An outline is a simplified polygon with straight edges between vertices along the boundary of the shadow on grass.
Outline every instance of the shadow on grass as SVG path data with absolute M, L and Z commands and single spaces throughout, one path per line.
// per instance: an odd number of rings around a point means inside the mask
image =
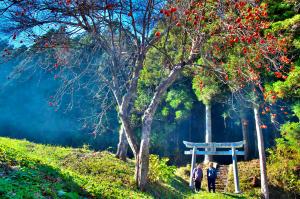
M 57 169 L 56 169 L 51 166 L 39 163 L 40 162 L 26 162 L 26 160 L 19 163 L 0 163 L 0 171 L 1 175 L 0 180 L 0 198 L 39 198 L 43 197 L 50 198 L 91 198 L 93 197 L 89 194 L 78 185 L 71 176 L 62 173 Z M 20 165 L 22 166 L 15 166 Z
M 174 199 L 178 198 L 184 198 L 193 193 L 186 182 L 186 181 L 181 178 L 177 176 L 176 177 L 166 184 L 157 183 L 155 184 L 150 184 L 147 189 L 147 193 L 149 194 L 155 198 L 170 198 Z
M 293 199 L 300 198 L 300 193 L 289 192 L 282 189 L 281 187 L 269 186 L 270 199 Z

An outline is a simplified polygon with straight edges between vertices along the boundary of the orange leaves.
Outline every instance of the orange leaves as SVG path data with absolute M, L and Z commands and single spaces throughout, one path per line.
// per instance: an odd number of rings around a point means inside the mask
M 271 46 L 269 46 L 267 47 L 268 53 L 269 53 L 274 55 L 276 52 L 276 51 L 275 47 Z
M 268 22 L 266 22 L 262 21 L 261 23 L 261 27 L 262 29 L 266 29 L 270 27 L 270 23 Z
M 241 18 L 239 16 L 236 20 L 236 23 L 240 23 L 241 22 Z
M 268 112 L 270 111 L 270 107 L 265 107 L 265 111 Z
M 278 45 L 283 46 L 287 45 L 287 39 L 285 38 L 281 39 L 278 40 Z
M 237 37 L 235 38 L 234 39 L 233 41 L 236 43 L 239 42 L 239 38 Z
M 205 51 L 209 55 L 208 58 L 212 66 L 222 67 L 224 72 L 221 78 L 225 81 L 230 80 L 229 84 L 236 84 L 232 87 L 237 90 L 250 83 L 257 86 L 256 91 L 264 93 L 264 89 L 261 85 L 264 80 L 261 75 L 272 73 L 278 78 L 286 79 L 284 68 L 289 68 L 286 64 L 290 64 L 290 60 L 286 57 L 282 46 L 286 44 L 286 39 L 279 40 L 278 36 L 263 30 L 271 25 L 266 19 L 267 15 L 266 4 L 261 4 L 260 6 L 251 4 L 244 0 L 232 2 L 232 1 L 227 2 L 223 11 L 224 16 L 221 24 L 214 24 L 216 18 L 221 18 L 214 3 L 207 7 L 190 5 L 186 7 L 180 7 L 180 3 L 175 9 L 171 6 L 161 10 L 161 13 L 170 17 L 175 27 L 182 27 L 186 30 L 197 35 L 201 32 L 211 38 L 211 42 Z M 226 60 L 228 50 L 235 54 L 236 59 L 231 63 L 222 63 L 230 61 Z M 266 99 L 272 101 L 276 101 L 280 96 L 275 93 L 271 93 Z M 283 68 L 278 67 L 283 64 Z M 160 36 L 159 33 L 154 36 Z M 176 19 L 172 18 L 176 15 Z M 278 43 L 282 44 L 279 47 Z
M 170 10 L 171 13 L 173 13 L 177 11 L 177 8 L 175 7 L 171 7 Z
M 246 54 L 248 52 L 246 47 L 243 47 L 242 52 L 244 54 Z
M 288 64 L 290 63 L 290 60 L 286 57 L 288 56 L 281 56 L 280 59 L 281 62 Z
M 267 42 L 263 39 L 261 39 L 260 42 L 260 44 L 265 44 Z
M 71 0 L 66 0 L 66 5 L 70 5 L 71 4 Z
M 273 118 L 276 118 L 277 114 L 275 113 L 273 114 L 271 114 L 272 119 Z
M 229 25 L 228 28 L 228 30 L 232 31 L 234 29 L 232 25 Z
M 228 81 L 229 79 L 229 77 L 226 73 L 225 77 L 225 81 Z
M 274 72 L 274 74 L 277 78 L 281 78 L 282 77 L 282 73 L 277 71 L 278 72 Z
M 266 11 L 264 11 L 261 13 L 263 17 L 267 17 L 268 15 Z
M 247 4 L 248 3 L 244 1 L 240 1 L 240 2 L 235 3 L 235 7 L 236 9 L 240 9 L 246 6 Z
M 171 15 L 171 12 L 168 10 L 164 10 L 164 9 L 160 11 L 161 13 L 168 17 L 172 16 Z
M 178 10 L 177 9 L 176 7 L 172 7 L 169 9 L 162 9 L 161 8 L 160 13 L 165 15 L 165 16 L 169 17 Z
M 157 31 L 155 34 L 156 37 L 160 37 L 161 36 L 161 32 Z
M 264 125 L 264 124 L 260 126 L 262 129 L 267 129 L 267 125 Z
M 268 32 L 266 38 L 269 40 L 276 40 L 276 38 L 273 34 L 269 33 Z
M 181 27 L 181 23 L 179 22 L 177 22 L 176 25 L 177 27 Z
M 200 80 L 199 85 L 200 90 L 202 90 L 204 88 L 204 84 L 203 81 Z
M 190 11 L 189 10 L 185 10 L 184 13 L 184 15 L 188 16 L 190 13 Z

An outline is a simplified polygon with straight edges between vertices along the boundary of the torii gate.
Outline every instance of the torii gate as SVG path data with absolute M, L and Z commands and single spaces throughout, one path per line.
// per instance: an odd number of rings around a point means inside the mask
M 189 184 L 192 189 L 193 185 L 192 173 L 195 167 L 196 161 L 196 155 L 232 155 L 233 169 L 234 179 L 235 189 L 235 193 L 241 193 L 239 185 L 238 171 L 237 162 L 237 155 L 244 155 L 244 151 L 239 151 L 235 149 L 238 148 L 242 148 L 244 144 L 244 141 L 237 142 L 219 143 L 212 142 L 210 143 L 196 143 L 184 141 L 183 142 L 187 148 L 192 148 L 192 150 L 186 151 L 183 153 L 186 155 L 192 155 L 191 166 L 190 178 L 190 182 Z M 216 148 L 231 148 L 231 150 L 223 151 L 216 151 Z M 208 149 L 210 150 L 201 151 L 197 150 L 197 148 L 203 148 Z

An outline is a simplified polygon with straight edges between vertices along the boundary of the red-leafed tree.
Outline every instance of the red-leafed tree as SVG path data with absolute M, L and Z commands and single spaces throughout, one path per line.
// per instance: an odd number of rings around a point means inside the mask
M 207 68 L 215 73 L 224 84 L 228 84 L 232 89 L 236 91 L 248 84 L 259 86 L 261 70 L 268 70 L 282 73 L 281 65 L 284 49 L 278 39 L 270 34 L 264 34 L 264 29 L 268 27 L 266 7 L 245 2 L 205 0 L 159 1 L 154 0 L 142 1 L 123 0 L 101 1 L 92 0 L 88 1 L 75 0 L 65 1 L 50 0 L 38 1 L 34 0 L 22 1 L 3 0 L 1 10 L 2 16 L 8 19 L 6 28 L 2 29 L 11 35 L 13 40 L 25 34 L 37 41 L 43 30 L 52 28 L 57 29 L 63 29 L 64 34 L 73 37 L 81 35 L 88 35 L 102 49 L 107 53 L 110 64 L 106 66 L 110 76 L 106 76 L 100 71 L 95 71 L 108 86 L 115 99 L 118 109 L 119 116 L 125 136 L 120 136 L 121 142 L 126 137 L 136 161 L 135 179 L 139 188 L 144 189 L 147 183 L 147 176 L 149 168 L 149 149 L 152 123 L 154 115 L 162 97 L 183 69 L 193 65 Z M 158 48 L 162 55 L 166 57 L 166 67 L 167 75 L 161 79 L 153 94 L 150 102 L 142 115 L 142 134 L 139 142 L 130 121 L 132 106 L 135 100 L 137 92 L 137 86 L 147 53 L 150 48 Z M 63 45 L 68 45 L 67 48 L 72 48 L 72 45 L 63 44 L 58 36 L 43 44 L 43 48 L 57 48 Z M 180 59 L 172 59 L 166 47 L 171 42 L 181 43 L 174 46 L 180 55 Z M 169 40 L 170 31 L 176 31 L 177 40 Z M 235 62 L 231 61 L 232 54 L 238 55 L 239 61 Z M 263 184 L 263 193 L 268 199 L 267 186 Z M 203 61 L 200 65 L 196 61 L 201 57 Z M 124 38 L 128 40 L 129 45 L 124 45 Z

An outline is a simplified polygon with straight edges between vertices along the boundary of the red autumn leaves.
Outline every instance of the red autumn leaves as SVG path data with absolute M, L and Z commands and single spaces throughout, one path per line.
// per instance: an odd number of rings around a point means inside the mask
M 264 124 L 260 126 L 262 129 L 266 129 L 267 127 L 267 125 L 264 125 Z
M 261 113 L 262 115 L 266 115 L 269 114 L 271 118 L 272 122 L 273 121 L 276 119 L 277 115 L 277 113 L 272 113 L 274 111 L 278 110 L 276 109 L 278 108 L 275 108 L 276 110 L 272 110 L 272 112 L 271 111 L 271 108 L 268 106 L 267 106 L 263 108 Z M 284 115 L 288 115 L 288 112 L 284 110 L 286 109 L 283 107 L 281 107 L 280 110 L 283 113 L 279 114 L 278 112 L 279 115 L 284 114 Z M 269 128 L 268 127 L 268 126 L 264 124 L 263 124 L 259 126 L 263 129 Z
M 172 7 L 168 9 L 162 9 L 161 8 L 160 13 L 165 15 L 166 17 L 170 17 L 174 14 L 173 13 L 177 12 L 177 8 L 176 7 Z M 155 35 L 156 37 L 160 37 L 161 36 L 161 32 L 160 31 L 157 31 L 156 33 L 155 31 Z M 180 27 L 181 25 L 179 21 L 178 23 L 177 21 L 176 26 Z
M 229 17 L 228 25 L 227 27 L 229 31 L 228 38 L 229 45 L 233 45 L 235 43 L 244 43 L 245 47 L 243 47 L 241 53 L 245 55 L 246 54 L 250 52 L 246 47 L 249 44 L 253 44 L 257 43 L 257 39 L 261 38 L 260 33 L 261 30 L 266 26 L 267 22 L 262 19 L 267 15 L 265 14 L 266 10 L 266 5 L 258 6 L 254 7 L 248 6 L 245 5 L 249 5 L 245 2 L 237 2 L 235 5 L 235 9 L 238 9 L 239 14 L 235 20 L 234 19 L 234 23 L 230 22 L 233 20 L 234 16 Z M 267 42 L 263 39 L 264 38 L 260 39 L 260 44 L 264 44 Z
M 161 8 L 160 13 L 165 15 L 165 16 L 169 17 L 178 10 L 177 9 L 176 7 L 172 7 L 169 9 L 162 9 Z

